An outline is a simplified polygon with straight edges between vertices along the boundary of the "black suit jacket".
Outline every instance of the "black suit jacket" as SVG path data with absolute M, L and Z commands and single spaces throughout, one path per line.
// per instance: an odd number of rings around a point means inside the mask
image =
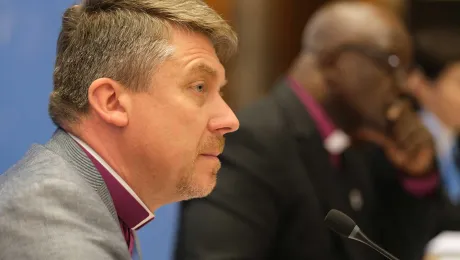
M 183 202 L 175 258 L 179 260 L 198 259 L 202 260 L 247 259 L 289 259 L 336 260 L 381 259 L 378 254 L 360 243 L 342 238 L 331 232 L 322 222 L 326 214 L 332 208 L 341 210 L 353 218 L 365 233 L 379 244 L 404 260 L 421 259 L 424 245 L 436 232 L 436 214 L 440 198 L 438 193 L 422 198 L 414 198 L 403 190 L 399 183 L 397 171 L 387 162 L 381 151 L 374 147 L 363 148 L 359 150 L 349 149 L 342 156 L 343 167 L 339 169 L 330 164 L 328 153 L 323 146 L 322 140 L 311 117 L 286 83 L 282 82 L 272 94 L 242 111 L 239 115 L 241 126 L 238 131 L 229 135 L 222 159 L 222 168 L 219 172 L 216 189 L 206 198 Z M 357 194 L 362 196 L 361 207 L 353 209 L 350 199 Z

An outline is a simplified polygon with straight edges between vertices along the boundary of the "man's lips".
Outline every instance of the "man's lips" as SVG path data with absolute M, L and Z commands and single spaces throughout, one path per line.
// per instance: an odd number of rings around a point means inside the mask
M 222 153 L 218 152 L 211 152 L 209 153 L 205 153 L 199 154 L 203 156 L 213 157 L 217 157 Z

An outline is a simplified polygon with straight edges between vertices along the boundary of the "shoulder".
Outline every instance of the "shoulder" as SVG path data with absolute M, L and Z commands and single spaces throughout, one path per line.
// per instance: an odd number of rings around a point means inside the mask
M 57 186 L 67 183 L 69 185 L 74 185 L 78 186 L 83 190 L 90 188 L 71 165 L 58 155 L 41 145 L 33 145 L 27 152 L 24 157 L 0 176 L 0 193 L 3 198 L 8 197 L 8 194 L 16 194 L 16 196 L 23 193 L 29 193 L 33 187 L 38 188 L 38 184 L 50 186 L 56 185 Z
M 95 190 L 79 176 L 71 165 L 57 155 L 42 146 L 33 146 L 23 158 L 0 177 L 0 213 L 0 232 L 5 235 L 0 239 L 0 259 L 3 254 L 16 258 L 29 259 L 26 255 L 32 251 L 36 253 L 34 259 L 55 259 L 60 258 L 77 259 L 77 256 L 88 257 L 87 253 L 103 257 L 99 259 L 108 259 L 108 250 L 118 256 L 126 254 L 123 249 L 125 245 L 117 223 Z M 9 247 L 15 241 L 22 241 L 23 246 Z
M 234 182 L 246 182 L 239 185 L 259 186 L 279 194 L 291 193 L 291 191 L 287 191 L 286 187 L 294 187 L 292 182 L 301 178 L 305 174 L 299 173 L 299 158 L 295 137 L 290 131 L 289 124 L 289 120 L 273 95 L 269 95 L 245 108 L 237 114 L 240 121 L 240 127 L 237 131 L 226 136 L 226 143 L 224 151 L 222 155 L 222 168 L 219 172 L 219 179 L 217 189 L 234 189 Z
M 264 136 L 276 134 L 281 132 L 285 126 L 284 122 L 285 120 L 281 109 L 273 95 L 272 94 L 262 98 L 238 111 L 237 116 L 240 121 L 240 129 L 235 133 L 250 132 L 257 133 L 260 137 L 260 135 Z
M 98 211 L 104 212 L 103 209 L 108 212 L 97 192 L 76 172 L 75 168 L 58 155 L 40 145 L 33 145 L 21 160 L 0 176 L 0 207 L 0 211 L 7 212 L 1 209 L 7 207 L 21 207 L 18 202 L 33 205 L 36 210 L 46 210 L 46 208 L 35 207 L 39 202 L 48 203 L 52 202 L 61 205 L 66 204 L 66 206 L 73 205 L 75 211 L 84 210 L 78 207 L 101 206 Z M 85 205 L 76 205 L 83 201 Z
M 240 122 L 240 127 L 237 131 L 226 136 L 226 145 L 224 154 L 232 157 L 238 154 L 244 156 L 238 152 L 233 152 L 233 150 L 243 150 L 257 154 L 260 157 L 269 157 L 278 156 L 274 152 L 279 151 L 280 148 L 289 144 L 289 140 L 293 137 L 289 135 L 287 119 L 284 115 L 282 109 L 277 102 L 273 95 L 268 95 L 238 111 L 237 116 Z

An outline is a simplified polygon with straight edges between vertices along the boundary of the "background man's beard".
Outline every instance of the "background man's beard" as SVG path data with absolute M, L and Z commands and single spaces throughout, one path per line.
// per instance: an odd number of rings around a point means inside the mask
M 195 182 L 196 180 L 195 175 L 204 173 L 198 173 L 194 171 L 194 167 L 192 167 L 187 174 L 183 175 L 179 180 L 176 186 L 176 189 L 180 197 L 184 199 L 189 199 L 205 197 L 211 193 L 216 184 L 216 180 L 209 182 L 209 184 L 205 186 L 200 186 L 200 184 Z M 217 178 L 217 173 L 220 168 L 220 164 L 214 168 L 211 173 L 212 177 Z

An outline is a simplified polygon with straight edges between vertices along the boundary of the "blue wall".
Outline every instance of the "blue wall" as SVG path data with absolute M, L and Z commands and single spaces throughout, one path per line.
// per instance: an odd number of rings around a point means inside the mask
M 56 40 L 59 32 L 61 15 L 66 8 L 76 2 L 69 0 L 49 0 L 43 1 L 21 0 L 0 0 L 0 141 L 0 173 L 3 172 L 23 155 L 32 143 L 45 143 L 54 131 L 54 127 L 48 117 L 47 110 L 48 96 L 52 88 L 52 76 L 55 54 Z M 176 215 L 176 205 L 171 205 L 162 208 L 156 212 L 156 219 L 139 231 L 144 259 L 166 260 L 170 259 Z

